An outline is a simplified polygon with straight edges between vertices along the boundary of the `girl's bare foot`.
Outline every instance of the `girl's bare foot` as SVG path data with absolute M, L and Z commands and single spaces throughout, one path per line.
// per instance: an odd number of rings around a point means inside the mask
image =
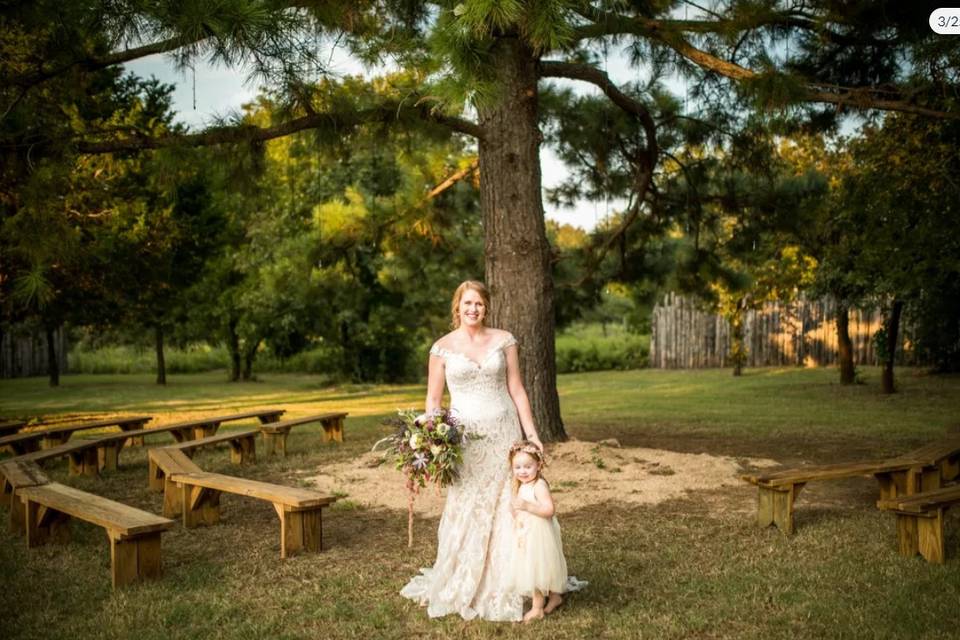
M 563 600 L 562 596 L 558 593 L 554 592 L 551 592 L 543 609 L 544 614 L 549 614 L 562 604 Z
M 545 610 L 541 608 L 542 609 L 531 608 L 523 617 L 523 623 L 529 623 L 534 620 L 543 619 Z

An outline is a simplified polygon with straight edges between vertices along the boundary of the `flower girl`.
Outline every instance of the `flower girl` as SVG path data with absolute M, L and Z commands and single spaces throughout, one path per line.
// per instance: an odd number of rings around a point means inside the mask
M 540 449 L 530 441 L 519 441 L 511 447 L 509 459 L 513 474 L 514 495 L 512 505 L 515 518 L 515 537 L 513 555 L 507 580 L 510 590 L 532 599 L 532 607 L 523 617 L 524 622 L 542 618 L 562 603 L 561 593 L 567 589 L 567 567 L 563 552 L 559 525 L 555 516 L 555 506 L 547 483 L 541 475 L 543 455 Z

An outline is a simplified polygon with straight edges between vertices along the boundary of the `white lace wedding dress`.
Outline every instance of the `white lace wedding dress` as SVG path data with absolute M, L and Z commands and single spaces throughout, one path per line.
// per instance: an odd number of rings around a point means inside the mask
M 439 524 L 437 557 L 433 567 L 424 569 L 401 590 L 401 594 L 426 606 L 430 618 L 456 613 L 469 620 L 477 617 L 493 621 L 514 621 L 522 619 L 523 605 L 522 596 L 506 589 L 514 535 L 511 509 L 511 473 L 508 461 L 509 448 L 523 436 L 515 406 L 507 390 L 505 348 L 516 343 L 512 336 L 508 336 L 487 352 L 479 363 L 464 355 L 434 345 L 430 352 L 444 359 L 447 386 L 450 392 L 451 406 L 469 431 L 482 435 L 482 439 L 465 441 L 459 481 L 447 487 L 445 507 Z M 571 586 L 576 589 L 579 582 L 571 578 Z

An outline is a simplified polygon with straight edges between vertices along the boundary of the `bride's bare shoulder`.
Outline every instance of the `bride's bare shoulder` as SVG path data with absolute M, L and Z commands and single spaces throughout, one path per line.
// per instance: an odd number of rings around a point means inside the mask
M 434 342 L 434 346 L 443 349 L 450 350 L 454 348 L 454 338 L 456 331 L 454 330 L 442 336 Z

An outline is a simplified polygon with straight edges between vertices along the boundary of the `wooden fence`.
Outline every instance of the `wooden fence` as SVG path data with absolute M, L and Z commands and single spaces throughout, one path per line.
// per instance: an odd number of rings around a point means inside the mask
M 48 375 L 48 362 L 46 332 L 41 329 L 21 327 L 4 329 L 0 335 L 0 378 L 9 378 Z M 67 345 L 66 332 L 61 328 L 54 332 L 54 344 L 61 374 L 67 372 Z
M 744 343 L 747 351 L 745 366 L 814 366 L 836 364 L 838 355 L 835 316 L 836 303 L 831 300 L 800 300 L 790 304 L 768 303 L 761 309 L 744 312 Z M 669 293 L 654 309 L 652 319 L 652 334 L 650 352 L 650 366 L 656 368 L 698 368 L 730 366 L 730 325 L 722 316 L 705 311 L 693 300 Z M 849 329 L 856 364 L 878 364 L 873 337 L 882 324 L 881 311 L 874 309 L 851 309 Z M 898 352 L 902 354 L 909 345 L 902 332 Z

